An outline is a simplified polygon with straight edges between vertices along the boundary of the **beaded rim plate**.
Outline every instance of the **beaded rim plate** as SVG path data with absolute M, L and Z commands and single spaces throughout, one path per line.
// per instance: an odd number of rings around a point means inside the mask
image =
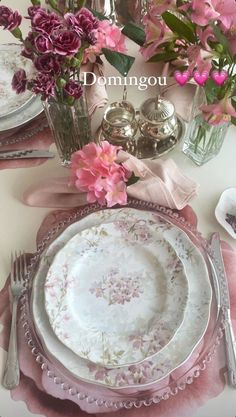
M 190 240 L 183 232 L 173 226 L 161 222 L 160 216 L 156 212 L 138 211 L 128 207 L 123 209 L 101 210 L 68 227 L 64 233 L 52 243 L 42 258 L 34 283 L 32 303 L 34 320 L 38 332 L 47 350 L 70 371 L 73 375 L 82 380 L 93 384 L 106 386 L 115 389 L 122 389 L 133 387 L 148 386 L 165 377 L 187 360 L 189 356 L 201 340 L 208 324 L 212 294 L 208 274 L 203 257 Z M 58 251 L 70 238 L 81 230 L 102 223 L 113 221 L 125 222 L 139 220 L 157 229 L 174 248 L 184 265 L 186 274 L 189 281 L 189 296 L 183 323 L 179 330 L 167 346 L 149 360 L 135 366 L 123 366 L 119 368 L 109 369 L 89 363 L 71 352 L 56 338 L 50 327 L 47 317 L 46 312 L 42 310 L 44 278 L 55 255 Z
M 217 309 L 217 301 L 216 295 L 214 292 L 214 306 L 216 306 L 217 312 L 213 308 L 212 317 L 214 323 L 209 329 L 209 335 L 200 354 L 195 361 L 190 363 L 188 370 L 186 363 L 180 376 L 170 382 L 160 391 L 159 386 L 155 390 L 149 393 L 139 395 L 137 391 L 132 395 L 115 398 L 111 390 L 105 393 L 102 391 L 94 395 L 93 388 L 90 384 L 85 386 L 79 386 L 78 382 L 69 375 L 63 367 L 61 372 L 59 363 L 47 358 L 35 332 L 30 305 L 31 283 L 39 260 L 43 252 L 52 241 L 70 225 L 75 222 L 84 218 L 90 214 L 100 210 L 100 206 L 95 204 L 81 208 L 69 211 L 63 214 L 62 220 L 57 223 L 44 237 L 38 246 L 38 250 L 31 259 L 25 282 L 26 291 L 21 300 L 21 321 L 23 333 L 27 344 L 36 362 L 40 366 L 45 377 L 59 388 L 63 394 L 63 398 L 67 398 L 74 402 L 74 397 L 78 401 L 86 401 L 89 405 L 94 404 L 102 408 L 118 410 L 122 408 L 129 409 L 133 407 L 138 408 L 145 406 L 147 407 L 167 400 L 178 394 L 195 381 L 207 368 L 208 363 L 212 361 L 223 336 L 223 331 L 225 323 L 225 316 L 222 310 Z M 186 233 L 203 254 L 205 260 L 210 272 L 209 276 L 212 281 L 212 273 L 220 275 L 220 267 L 219 262 L 215 258 L 210 243 L 202 237 L 195 227 L 178 214 L 167 208 L 150 203 L 146 203 L 138 200 L 130 199 L 128 203 L 130 207 L 142 210 L 148 210 L 158 212 L 160 216 L 169 223 L 174 224 Z
M 146 360 L 164 348 L 174 336 L 183 321 L 188 295 L 188 284 L 183 265 L 173 248 L 156 229 L 142 221 L 133 220 L 125 222 L 116 221 L 92 227 L 76 234 L 57 253 L 49 269 L 45 282 L 45 305 L 51 327 L 60 341 L 80 357 L 99 365 L 112 368 L 135 363 Z

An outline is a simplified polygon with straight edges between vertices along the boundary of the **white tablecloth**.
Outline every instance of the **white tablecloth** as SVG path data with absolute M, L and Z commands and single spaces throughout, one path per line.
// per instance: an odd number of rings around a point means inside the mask
M 1 192 L 0 207 L 0 247 L 1 253 L 0 276 L 0 288 L 4 285 L 5 280 L 10 268 L 10 254 L 11 250 L 23 249 L 30 252 L 34 251 L 36 233 L 44 217 L 50 211 L 46 209 L 26 207 L 21 201 L 22 193 L 28 186 L 41 179 L 51 176 L 63 176 L 67 171 L 61 167 L 57 157 L 38 167 L 22 169 L 0 170 L 0 188 Z M 198 167 L 181 152 L 181 144 L 167 156 L 172 157 L 185 173 L 197 181 L 201 185 L 198 197 L 193 200 L 191 204 L 197 214 L 199 221 L 199 229 L 205 236 L 209 236 L 211 232 L 219 231 L 222 238 L 232 245 L 236 249 L 236 241 L 229 237 L 218 224 L 214 215 L 215 207 L 222 192 L 227 188 L 236 186 L 236 127 L 230 127 L 221 153 L 214 159 L 202 167 Z M 236 391 L 227 387 L 223 394 L 215 399 L 210 401 L 196 412 L 194 417 L 236 417 Z M 14 416 L 21 417 L 32 417 L 25 404 L 12 401 L 9 392 L 0 386 L 0 417 Z M 136 45 L 130 45 L 130 53 L 136 53 L 137 59 L 130 75 L 158 75 L 153 64 L 144 64 L 141 57 L 137 55 L 137 49 Z M 143 92 L 138 91 L 136 87 L 129 87 L 128 99 L 137 106 L 147 97 L 155 94 L 155 87 Z M 15 0 L 4 0 L 3 4 L 13 8 L 17 7 L 24 16 L 29 4 L 28 0 L 18 0 L 17 6 Z M 122 97 L 122 87 L 109 87 L 108 91 L 110 102 Z M 1 42 L 12 42 L 12 36 L 6 31 L 0 30 L 0 36 Z M 0 348 L 0 379 L 6 357 L 5 352 Z M 103 112 L 99 111 L 94 119 L 94 130 L 98 126 Z M 115 75 L 114 70 L 107 64 L 105 73 Z

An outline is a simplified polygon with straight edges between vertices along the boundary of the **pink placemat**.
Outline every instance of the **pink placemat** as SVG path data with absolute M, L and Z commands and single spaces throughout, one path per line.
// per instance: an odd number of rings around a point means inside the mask
M 202 374 L 194 383 L 186 387 L 184 391 L 173 397 L 156 405 L 146 408 L 127 410 L 121 410 L 114 413 L 101 413 L 98 415 L 111 417 L 115 415 L 118 417 L 156 417 L 157 415 L 161 417 L 185 417 L 193 415 L 197 408 L 203 405 L 211 399 L 219 395 L 224 390 L 225 384 L 224 378 L 225 364 L 223 344 L 222 344 L 212 362 Z M 57 417 L 61 416 L 72 417 L 84 417 L 88 414 L 81 410 L 76 404 L 71 401 L 55 398 L 43 391 L 46 383 L 42 379 L 42 372 L 30 352 L 27 355 L 27 361 L 24 360 L 26 346 L 20 351 L 20 360 L 22 372 L 20 384 L 16 389 L 11 392 L 12 399 L 16 401 L 24 401 L 27 405 L 28 409 L 34 414 L 41 414 L 47 417 Z M 230 289 L 232 308 L 232 317 L 235 330 L 236 330 L 236 288 L 235 284 L 236 268 L 236 255 L 230 246 L 223 242 L 222 244 L 224 260 Z M 0 323 L 3 329 L 0 335 L 0 345 L 6 350 L 8 342 L 11 316 L 9 304 L 9 290 L 8 280 L 0 293 Z M 37 243 L 46 235 L 47 231 L 67 216 L 68 211 L 57 211 L 49 214 L 42 223 L 37 235 Z M 181 213 L 189 222 L 196 225 L 197 221 L 196 216 L 190 207 L 186 207 Z M 54 395 L 57 396 L 56 388 Z

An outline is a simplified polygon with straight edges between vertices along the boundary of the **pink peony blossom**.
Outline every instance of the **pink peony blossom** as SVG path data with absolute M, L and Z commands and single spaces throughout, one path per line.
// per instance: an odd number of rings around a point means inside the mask
M 77 33 L 71 30 L 64 30 L 62 31 L 55 31 L 52 35 L 52 39 L 54 50 L 54 52 L 60 55 L 64 56 L 68 56 L 76 54 L 79 50 L 81 46 L 81 41 Z
M 222 99 L 222 100 L 215 104 L 209 105 L 204 105 L 200 107 L 201 110 L 203 114 L 204 119 L 209 123 L 213 125 L 218 125 L 231 122 L 230 121 L 231 117 L 236 117 L 236 111 L 233 106 L 229 97 L 226 97 Z
M 27 78 L 25 70 L 21 69 L 17 70 L 19 71 L 16 71 L 13 77 L 12 82 L 12 86 L 13 90 L 15 90 L 17 94 L 23 93 L 26 89 L 27 83 Z
M 0 6 L 0 26 L 3 26 L 5 30 L 6 29 L 10 31 L 12 31 L 17 28 L 21 24 L 22 18 L 18 12 L 18 11 L 13 12 L 13 10 L 9 8 L 4 6 Z
M 112 145 L 105 141 L 103 141 L 100 146 L 93 143 L 88 144 L 80 151 L 74 153 L 71 160 L 71 184 L 76 186 L 81 192 L 87 192 L 87 200 L 89 203 L 93 203 L 97 201 L 102 205 L 106 204 L 111 207 L 117 204 L 121 204 L 123 205 L 127 203 L 127 197 L 126 184 L 131 174 L 131 172 L 127 170 L 121 165 L 116 162 L 117 158 L 117 154 L 120 148 Z

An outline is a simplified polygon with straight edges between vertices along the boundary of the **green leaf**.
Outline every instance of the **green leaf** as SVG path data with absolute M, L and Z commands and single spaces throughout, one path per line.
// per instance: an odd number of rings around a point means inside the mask
M 231 123 L 236 126 L 236 118 L 235 117 L 231 117 Z
M 109 20 L 105 15 L 101 13 L 96 11 L 96 10 L 93 9 L 88 7 L 88 8 L 92 13 L 95 17 L 102 21 L 103 20 Z
M 159 53 L 155 55 L 148 60 L 148 62 L 152 63 L 155 62 L 162 62 L 160 61 L 168 62 L 177 59 L 178 55 L 178 53 L 174 52 L 162 52 L 164 53 Z
M 79 10 L 84 7 L 86 6 L 86 0 L 77 0 L 77 5 L 76 9 Z
M 132 173 L 132 175 L 129 179 L 127 185 L 129 186 L 134 184 L 139 181 L 140 178 L 134 175 L 136 174 Z
M 11 32 L 14 37 L 22 41 L 23 41 L 22 34 L 22 33 L 19 27 L 16 28 L 11 31 Z
M 174 14 L 168 11 L 167 11 L 162 14 L 162 17 L 166 24 L 174 33 L 178 34 L 181 39 L 185 39 L 192 43 L 195 43 L 196 39 L 196 38 L 193 26 L 190 22 L 185 22 L 184 20 L 180 19 L 181 15 L 178 17 Z
M 223 47 L 226 51 L 229 51 L 229 45 L 228 41 L 219 27 L 213 24 L 213 29 L 215 36 L 217 40 Z
M 231 99 L 232 106 L 233 106 L 236 111 L 236 98 L 234 95 Z
M 31 0 L 32 5 L 34 6 L 38 6 L 39 5 L 40 7 L 41 3 L 40 0 Z
M 144 29 L 140 26 L 134 23 L 130 22 L 127 25 L 126 24 L 122 30 L 122 33 L 137 44 L 141 46 L 143 46 L 146 38 Z
M 204 87 L 207 100 L 208 104 L 211 104 L 216 100 L 220 89 L 215 83 L 212 79 L 208 79 Z
M 102 51 L 105 57 L 110 64 L 117 69 L 122 76 L 127 76 L 129 72 L 129 71 L 133 64 L 135 60 L 135 58 L 118 52 L 112 51 L 106 48 L 103 48 Z

